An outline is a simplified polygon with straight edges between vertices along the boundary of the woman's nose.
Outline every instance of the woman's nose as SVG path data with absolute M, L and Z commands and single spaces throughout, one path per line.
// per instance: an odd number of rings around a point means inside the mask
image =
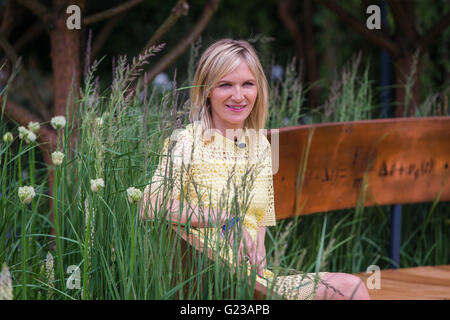
M 234 100 L 238 101 L 242 101 L 244 97 L 242 93 L 242 88 L 239 86 L 235 86 L 233 91 L 232 98 Z

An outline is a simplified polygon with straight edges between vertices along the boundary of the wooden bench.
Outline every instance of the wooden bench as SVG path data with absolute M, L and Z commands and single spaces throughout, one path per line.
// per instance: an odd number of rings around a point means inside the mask
M 432 117 L 428 118 L 403 118 L 296 126 L 274 130 L 269 135 L 271 142 L 274 179 L 276 218 L 280 220 L 296 216 L 356 207 L 361 198 L 365 199 L 362 205 L 367 206 L 426 202 L 450 200 L 450 117 Z M 368 290 L 373 299 L 450 299 L 450 265 L 446 266 L 429 266 L 400 269 L 381 270 L 381 289 Z M 180 235 L 186 243 L 198 250 L 203 250 L 195 240 L 187 238 L 181 229 Z M 257 284 L 255 291 L 255 298 L 262 298 L 266 296 L 266 288 Z M 359 274 L 363 280 L 368 276 L 364 273 Z

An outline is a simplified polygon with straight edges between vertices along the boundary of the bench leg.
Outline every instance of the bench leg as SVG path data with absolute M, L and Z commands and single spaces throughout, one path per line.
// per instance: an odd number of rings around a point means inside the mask
M 392 259 L 392 263 L 391 267 L 396 269 L 400 267 L 400 262 L 401 240 L 401 234 L 402 212 L 402 205 L 392 205 L 391 208 L 391 228 L 390 251 L 390 258 Z

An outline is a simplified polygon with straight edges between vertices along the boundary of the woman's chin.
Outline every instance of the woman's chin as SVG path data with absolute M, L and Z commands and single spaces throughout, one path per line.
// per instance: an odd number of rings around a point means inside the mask
M 242 124 L 243 124 L 248 117 L 249 116 L 248 112 L 244 111 L 240 114 L 231 114 L 227 115 L 226 121 L 235 125 Z

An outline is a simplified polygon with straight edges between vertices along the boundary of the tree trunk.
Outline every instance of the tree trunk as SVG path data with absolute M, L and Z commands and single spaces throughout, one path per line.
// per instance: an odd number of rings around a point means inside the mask
M 306 74 L 304 70 L 306 59 L 305 53 L 303 49 L 304 48 L 303 39 L 302 35 L 296 21 L 291 14 L 294 12 L 293 4 L 292 0 L 278 0 L 277 4 L 278 6 L 278 15 L 280 19 L 285 27 L 289 32 L 294 42 L 296 62 L 297 64 L 298 76 L 301 82 L 306 81 Z
M 49 32 L 50 39 L 53 76 L 53 95 L 54 99 L 53 106 L 53 114 L 66 116 L 68 124 L 73 121 L 73 130 L 68 140 L 69 144 L 68 151 L 73 150 L 76 144 L 77 138 L 78 119 L 74 115 L 79 90 L 81 78 L 81 30 L 75 29 L 69 30 L 66 24 L 67 19 L 69 16 L 66 12 L 67 7 L 71 5 L 76 5 L 80 7 L 83 12 L 85 0 L 55 0 L 52 11 L 55 18 L 52 22 Z M 51 221 L 54 221 L 53 199 L 54 170 L 50 169 L 48 183 L 49 187 L 51 214 Z M 44 154 L 45 161 L 49 168 L 52 167 L 51 155 Z M 66 154 L 66 159 L 72 159 L 72 154 Z M 54 227 L 50 233 L 54 234 Z
M 54 96 L 54 115 L 66 115 L 66 107 L 68 107 L 68 114 L 71 120 L 73 111 L 72 108 L 72 103 L 75 99 L 78 92 L 80 82 L 81 66 L 80 42 L 81 30 L 74 29 L 70 31 L 65 24 L 68 17 L 65 9 L 70 5 L 74 4 L 84 8 L 84 0 L 60 0 L 55 2 L 54 9 L 53 8 L 55 18 L 54 23 L 50 30 L 51 50 L 52 66 L 53 70 Z

